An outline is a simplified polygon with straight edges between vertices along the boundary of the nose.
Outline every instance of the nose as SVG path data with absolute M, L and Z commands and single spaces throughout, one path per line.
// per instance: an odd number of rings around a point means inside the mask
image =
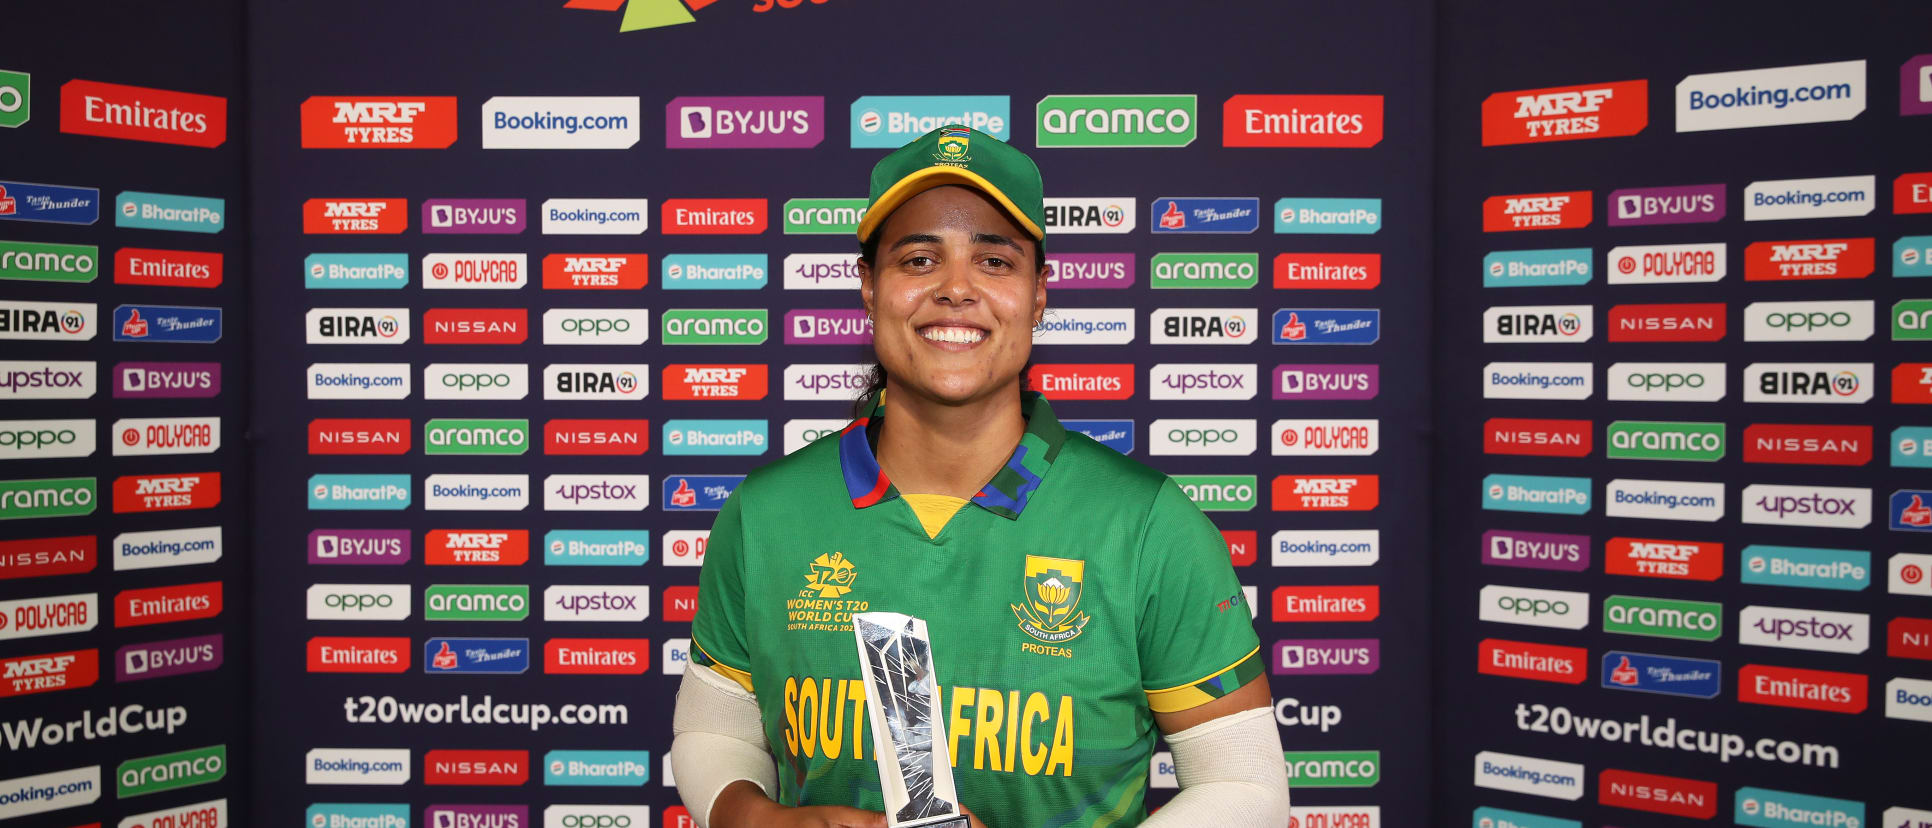
M 940 280 L 934 290 L 934 300 L 942 304 L 960 306 L 977 302 L 978 285 L 975 280 L 974 264 L 970 261 L 950 260 L 943 265 Z

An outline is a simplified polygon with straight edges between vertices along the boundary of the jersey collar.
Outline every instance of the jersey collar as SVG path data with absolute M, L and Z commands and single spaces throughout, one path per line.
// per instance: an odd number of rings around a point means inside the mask
M 970 501 L 993 513 L 1011 519 L 1017 519 L 1041 483 L 1061 449 L 1066 433 L 1044 398 L 1035 391 L 1022 394 L 1022 414 L 1026 421 L 1026 430 L 1005 466 Z M 878 429 L 884 418 L 884 403 L 880 399 L 867 416 L 855 420 L 845 428 L 839 439 L 841 468 L 853 508 L 862 509 L 896 498 L 899 494 L 879 465 L 875 454 Z

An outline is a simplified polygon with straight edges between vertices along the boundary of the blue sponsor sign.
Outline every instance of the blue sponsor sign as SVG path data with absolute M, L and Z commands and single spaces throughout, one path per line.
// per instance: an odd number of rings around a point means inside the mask
M 314 803 L 309 806 L 305 814 L 308 825 L 323 828 L 335 828 L 339 826 L 356 826 L 360 828 L 410 828 L 410 808 L 405 804 L 330 803 Z
M 1150 203 L 1150 231 L 1156 234 L 1198 233 L 1253 233 L 1258 229 L 1260 220 L 1260 199 L 1253 197 L 1160 197 Z
M 650 546 L 650 533 L 646 530 L 552 530 L 544 535 L 544 564 L 549 565 L 574 566 L 641 566 L 649 560 Z
M 1895 429 L 1891 435 L 1891 455 L 1890 465 L 1897 467 L 1932 467 L 1932 428 L 1906 426 Z
M 214 343 L 222 338 L 222 309 L 210 307 L 169 306 L 161 305 L 120 305 L 115 308 L 112 321 L 113 340 L 126 342 Z
M 601 750 L 554 750 L 543 754 L 544 784 L 548 786 L 620 786 L 631 787 L 644 786 L 650 779 L 650 755 L 648 751 Z
M 202 233 L 220 233 L 225 227 L 225 199 L 130 191 L 118 194 L 115 209 L 116 227 Z
M 1932 276 L 1932 236 L 1906 236 L 1898 239 L 1893 246 L 1893 277 L 1923 277 Z
M 1603 688 L 1707 699 L 1716 697 L 1721 691 L 1722 662 L 1714 660 L 1677 657 L 1613 650 L 1604 653 L 1601 660 L 1600 683 Z
M 1870 583 L 1870 555 L 1869 551 L 1766 545 L 1748 545 L 1741 550 L 1739 568 L 1740 582 L 1750 584 L 1857 591 L 1865 589 Z
M 1865 803 L 1847 800 L 1752 787 L 1740 787 L 1735 793 L 1734 824 L 1770 828 L 1821 826 L 1865 826 Z
M 1274 232 L 1278 234 L 1374 234 L 1382 228 L 1382 200 L 1373 198 L 1280 198 L 1274 204 Z
M 86 225 L 97 223 L 100 213 L 100 193 L 98 189 L 0 180 L 0 220 L 11 220 Z
M 719 455 L 763 455 L 770 446 L 767 420 L 667 420 L 663 423 L 662 452 L 666 456 Z
M 1932 490 L 1920 490 L 1902 489 L 1892 493 L 1889 506 L 1889 528 L 1894 531 L 1932 532 Z
M 304 260 L 305 289 L 400 289 L 409 285 L 409 255 L 402 253 L 314 253 Z
M 1572 248 L 1566 249 L 1495 251 L 1486 255 L 1483 262 L 1484 288 L 1563 286 L 1583 285 L 1590 282 L 1594 274 L 1594 259 L 1592 248 Z
M 1010 96 L 971 96 L 861 96 L 851 106 L 851 147 L 856 148 L 877 148 L 896 149 L 925 134 L 943 126 L 965 125 L 1003 141 L 1010 140 Z
M 1285 308 L 1274 312 L 1272 334 L 1274 344 L 1309 345 L 1368 345 L 1378 341 L 1380 334 L 1380 309 Z
M 769 271 L 769 257 L 764 254 L 668 254 L 662 258 L 661 288 L 667 290 L 756 290 L 767 286 Z
M 522 674 L 528 670 L 530 661 L 530 647 L 528 638 L 463 638 L 431 637 L 424 642 L 422 664 L 426 674 Z
M 718 511 L 732 492 L 744 479 L 745 475 L 666 475 L 662 480 L 662 506 L 665 511 Z
M 1475 809 L 1471 828 L 1582 828 L 1581 823 L 1574 820 L 1562 819 L 1496 808 L 1484 807 Z
M 1130 454 L 1134 451 L 1136 438 L 1135 422 L 1130 419 L 1110 419 L 1108 420 L 1064 420 L 1061 424 L 1069 430 L 1081 433 L 1123 454 Z
M 411 503 L 412 483 L 410 474 L 315 474 L 308 479 L 308 509 L 314 510 L 406 510 Z
M 1578 515 L 1590 512 L 1592 497 L 1591 478 L 1532 475 L 1492 474 L 1483 479 L 1483 509 Z

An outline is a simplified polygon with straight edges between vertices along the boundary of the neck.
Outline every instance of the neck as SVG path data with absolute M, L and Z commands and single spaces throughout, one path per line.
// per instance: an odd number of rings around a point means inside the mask
M 960 405 L 949 404 L 912 394 L 888 378 L 886 399 L 891 409 L 880 430 L 877 455 L 881 467 L 901 493 L 948 495 L 965 499 L 973 497 L 1008 462 L 1025 429 L 1016 380 L 981 399 Z

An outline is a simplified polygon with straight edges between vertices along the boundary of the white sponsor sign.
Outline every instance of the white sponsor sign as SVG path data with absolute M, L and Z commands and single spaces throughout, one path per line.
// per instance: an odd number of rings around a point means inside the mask
M 1718 482 L 1698 482 L 1630 479 L 1613 479 L 1605 483 L 1604 506 L 1605 516 L 1636 518 L 1712 522 L 1722 519 L 1725 511 L 1725 484 Z
M 650 475 L 553 474 L 544 478 L 545 511 L 643 511 L 649 504 Z
M 1114 345 L 1131 343 L 1135 335 L 1135 308 L 1059 308 L 1048 310 L 1039 327 L 1033 331 L 1033 343 L 1041 345 Z
M 1258 599 L 1258 587 L 1251 585 L 1243 585 L 1242 588 L 1244 595 L 1245 601 L 1248 606 L 1251 621 L 1258 617 L 1259 604 Z
M 1483 398 L 1488 399 L 1544 399 L 1583 400 L 1593 396 L 1594 365 L 1588 362 L 1492 362 L 1483 367 Z
M 1096 197 L 1092 198 L 1045 198 L 1044 205 L 1047 232 L 1056 235 L 1109 234 L 1126 234 L 1135 231 L 1138 212 L 1136 199 L 1131 197 Z
M 857 291 L 861 284 L 854 253 L 823 254 L 813 253 L 800 253 L 786 256 L 783 261 L 784 277 L 784 290 L 828 290 Z
M 543 378 L 544 400 L 578 400 L 639 401 L 649 397 L 650 371 L 648 364 L 600 364 L 550 364 L 545 367 Z
M 1164 363 L 1150 366 L 1148 376 L 1148 393 L 1151 400 L 1246 400 L 1255 398 L 1259 388 L 1257 364 L 1178 364 Z
M 1866 104 L 1866 61 L 1848 61 L 1688 75 L 1675 88 L 1676 132 L 1691 132 L 1851 120 L 1864 111 Z
M 1588 626 L 1590 613 L 1590 595 L 1586 592 L 1549 590 L 1507 586 L 1493 584 L 1482 587 L 1479 596 L 1479 619 L 1484 621 L 1576 630 Z
M 423 289 L 496 289 L 511 290 L 523 288 L 528 282 L 527 254 L 519 253 L 433 253 L 424 255 L 421 268 Z
M 785 454 L 790 454 L 804 447 L 813 441 L 826 435 L 839 433 L 851 421 L 842 419 L 794 419 L 786 421 L 783 427 L 783 445 Z
M 784 368 L 784 399 L 788 401 L 818 401 L 853 402 L 868 386 L 872 366 L 864 364 L 791 364 Z
M 115 571 L 159 568 L 203 564 L 218 561 L 222 556 L 222 526 L 208 526 L 182 529 L 129 532 L 116 535 L 111 542 L 112 567 Z
M 95 419 L 59 419 L 55 420 L 0 420 L 0 460 L 84 457 L 92 455 L 96 450 Z
M 100 765 L 18 777 L 0 780 L 0 820 L 32 814 L 83 806 L 97 801 L 102 793 Z
M 1606 372 L 1606 397 L 1611 400 L 1642 401 L 1712 402 L 1723 399 L 1728 392 L 1724 363 L 1613 363 Z
M 98 312 L 96 304 L 77 302 L 44 302 L 0 300 L 0 340 L 49 340 L 82 341 L 93 339 L 98 331 Z
M 1157 751 L 1150 760 L 1150 778 L 1149 787 L 1156 789 L 1178 789 L 1178 778 L 1171 751 Z
M 305 316 L 307 344 L 360 344 L 393 345 L 409 342 L 411 331 L 409 308 L 392 307 L 388 308 L 310 308 Z
M 1920 680 L 1900 677 L 1890 680 L 1885 686 L 1885 715 L 1889 718 L 1906 719 L 1932 723 L 1932 681 Z M 1888 820 L 1885 826 L 1900 825 Z
M 592 308 L 553 308 L 543 312 L 543 345 L 637 345 L 649 340 L 649 310 L 641 308 L 596 309 Z
M 225 828 L 229 825 L 227 800 L 223 798 L 186 805 L 182 805 L 125 817 L 118 823 L 117 828 Z
M 1902 807 L 1892 807 L 1885 811 L 1880 822 L 1881 828 L 1925 828 L 1932 825 L 1932 811 Z M 1922 90 L 1920 96 L 1921 101 L 1932 101 L 1932 66 L 1923 68 Z
M 1320 419 L 1283 419 L 1274 421 L 1271 430 L 1271 454 L 1275 456 L 1368 456 L 1379 452 L 1379 419 L 1328 420 Z
M 1579 799 L 1583 792 L 1585 765 L 1489 751 L 1476 753 L 1474 768 L 1474 785 L 1480 787 L 1573 801 Z
M 219 449 L 221 444 L 221 417 L 178 417 L 125 419 L 115 421 L 109 429 L 113 456 L 202 454 L 211 453 Z
M 554 804 L 544 808 L 544 828 L 651 828 L 649 806 Z M 664 765 L 666 776 L 666 785 L 670 786 L 668 751 Z
M 1916 553 L 1895 553 L 1889 560 L 1888 592 L 1894 594 L 1932 596 L 1932 555 Z
M 1760 181 L 1749 183 L 1743 194 L 1746 221 L 1802 219 L 1863 216 L 1873 212 L 1876 204 L 1876 184 L 1874 175 Z
M 1149 453 L 1155 455 L 1245 456 L 1253 454 L 1256 449 L 1257 423 L 1251 419 L 1156 419 L 1149 424 Z
M 1744 307 L 1745 341 L 1865 341 L 1874 335 L 1875 308 L 1872 300 L 1833 301 L 1753 302 Z
M 1253 343 L 1262 324 L 1256 308 L 1160 308 L 1150 312 L 1149 329 L 1149 343 L 1156 344 L 1240 345 Z
M 1379 529 L 1363 530 L 1282 530 L 1275 532 L 1271 539 L 1272 565 L 1280 567 L 1369 566 L 1379 561 Z
M 1485 343 L 1576 343 L 1590 341 L 1593 336 L 1593 306 L 1585 305 L 1504 306 L 1488 307 L 1484 313 L 1483 334 Z
M 412 371 L 409 363 L 313 363 L 305 371 L 308 399 L 407 399 L 412 392 Z
M 1653 284 L 1704 283 L 1720 281 L 1727 275 L 1727 247 L 1725 243 L 1623 246 L 1611 248 L 1606 254 L 1607 284 Z
M 1330 826 L 1334 828 L 1381 828 L 1380 806 L 1310 806 L 1294 805 L 1290 828 L 1312 828 L 1316 826 Z
M 542 234 L 597 235 L 637 235 L 647 231 L 649 220 L 649 199 L 576 199 L 554 198 L 544 201 L 541 206 Z
M 410 616 L 412 609 L 411 587 L 406 584 L 371 584 L 315 583 L 306 590 L 307 620 L 404 620 Z
M 525 97 L 499 96 L 485 100 L 482 108 L 481 147 L 487 149 L 626 149 L 640 141 L 640 98 L 635 96 L 588 97 Z
M 1862 404 L 1873 398 L 1873 363 L 1751 363 L 1744 368 L 1745 402 Z
M 305 756 L 305 783 L 311 785 L 404 785 L 411 779 L 411 751 L 407 749 L 373 749 L 313 748 Z
M 529 365 L 521 363 L 432 363 L 424 367 L 424 399 L 515 400 L 526 398 L 528 392 Z
M 96 363 L 91 361 L 32 361 L 0 361 L 0 399 L 90 399 L 96 392 Z
M 529 474 L 434 474 L 424 477 L 424 510 L 520 511 L 527 508 L 530 499 Z
M 1745 487 L 1741 499 L 1741 522 L 1754 524 L 1810 526 L 1830 528 L 1862 528 L 1870 523 L 1871 489 L 1862 488 L 1760 484 Z
M 706 547 L 708 540 L 709 530 L 669 530 L 662 535 L 661 563 L 666 566 L 696 567 L 702 566 Z
M 1740 609 L 1738 637 L 1740 644 L 1828 652 L 1856 654 L 1865 652 L 1869 646 L 1869 617 L 1865 614 L 1751 605 Z
M 98 622 L 98 593 L 79 593 L 4 601 L 0 601 L 0 617 L 7 623 L 0 627 L 0 640 L 21 639 L 81 632 L 94 629 Z
M 544 620 L 551 621 L 636 622 L 649 617 L 650 586 L 588 585 L 552 585 L 544 591 Z

